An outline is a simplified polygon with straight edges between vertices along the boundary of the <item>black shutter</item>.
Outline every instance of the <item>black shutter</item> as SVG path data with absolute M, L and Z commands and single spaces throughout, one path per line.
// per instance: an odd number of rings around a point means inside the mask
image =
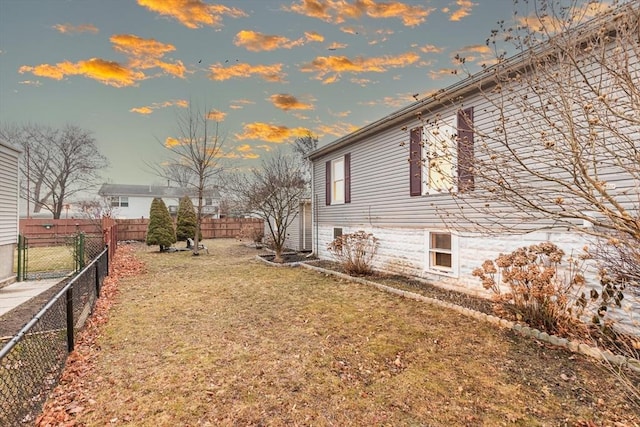
M 410 196 L 420 196 L 422 193 L 422 147 L 421 143 L 422 137 L 422 127 L 411 129 L 410 134 L 410 146 L 409 144 L 410 152 L 409 158 L 410 178 Z
M 344 159 L 344 202 L 349 204 L 351 201 L 351 187 L 350 164 L 350 153 L 344 155 Z
M 331 203 L 331 161 L 327 161 L 326 163 L 326 167 L 325 182 L 326 187 L 325 191 L 326 195 L 326 205 L 330 205 Z
M 473 169 L 474 159 L 474 138 L 473 125 L 474 121 L 473 112 L 473 107 L 459 111 L 457 119 L 458 127 L 458 191 L 462 193 L 474 190 L 475 186 Z

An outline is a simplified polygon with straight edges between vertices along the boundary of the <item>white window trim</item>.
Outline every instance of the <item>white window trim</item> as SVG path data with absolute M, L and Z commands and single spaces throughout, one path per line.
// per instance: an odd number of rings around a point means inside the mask
M 424 237 L 424 270 L 429 273 L 450 277 L 459 277 L 459 236 L 448 230 L 440 230 L 435 229 L 431 230 L 425 230 Z M 447 234 L 451 234 L 451 245 L 452 265 L 451 270 L 443 267 L 431 266 L 431 233 Z
M 429 156 L 432 143 L 429 140 L 429 136 L 432 131 L 436 129 L 443 129 L 450 128 L 455 136 L 458 132 L 457 115 L 453 115 L 433 125 L 423 127 L 422 136 L 422 159 L 424 159 L 422 166 L 422 195 L 449 193 L 450 192 L 457 193 L 458 189 L 457 168 L 457 138 L 451 140 L 453 145 L 450 148 L 451 161 L 452 165 L 451 172 L 453 185 L 451 189 L 430 188 L 430 173 L 429 175 L 430 161 Z
M 345 204 L 345 189 L 346 191 L 345 182 L 346 178 L 345 169 L 345 158 L 346 157 L 342 156 L 331 161 L 331 204 Z M 341 178 L 342 186 L 342 198 L 340 199 L 336 198 L 336 172 L 335 174 L 337 162 L 342 164 L 342 180 Z
M 129 207 L 129 197 L 127 196 L 110 196 L 109 201 L 109 203 L 110 207 L 115 208 L 125 208 Z M 126 201 L 126 206 L 122 206 L 124 201 Z M 117 202 L 116 206 L 113 202 Z

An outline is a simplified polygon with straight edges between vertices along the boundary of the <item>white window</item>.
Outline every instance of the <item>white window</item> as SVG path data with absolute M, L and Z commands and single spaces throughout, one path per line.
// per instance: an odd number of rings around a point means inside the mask
M 426 262 L 427 270 L 439 274 L 443 274 L 453 276 L 457 276 L 458 264 L 458 245 L 457 236 L 449 232 L 431 231 L 426 233 L 427 247 L 427 256 Z
M 344 158 L 342 157 L 332 161 L 331 182 L 331 203 L 345 203 L 345 171 Z
M 111 207 L 127 207 L 129 206 L 128 197 L 126 196 L 111 196 L 110 199 L 110 203 Z
M 456 117 L 453 116 L 445 120 L 440 121 L 436 124 L 424 127 L 423 140 L 424 140 L 422 156 L 424 160 L 422 173 L 423 181 L 423 194 L 432 194 L 444 192 L 457 192 L 457 138 Z

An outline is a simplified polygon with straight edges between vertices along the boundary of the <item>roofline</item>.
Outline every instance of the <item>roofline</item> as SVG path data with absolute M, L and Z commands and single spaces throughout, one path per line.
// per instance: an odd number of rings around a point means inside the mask
M 313 160 L 365 138 L 373 133 L 378 132 L 407 121 L 413 116 L 424 114 L 434 107 L 440 107 L 447 102 L 463 95 L 468 95 L 480 90 L 488 88 L 496 84 L 495 78 L 498 73 L 510 73 L 527 68 L 528 64 L 527 58 L 532 54 L 552 54 L 556 47 L 552 43 L 555 37 L 545 42 L 514 55 L 505 60 L 484 69 L 431 95 L 415 102 L 380 119 L 315 150 L 308 155 L 309 160 Z M 619 17 L 626 13 L 630 8 L 634 10 L 633 5 L 625 4 L 577 26 L 571 31 L 572 33 L 586 28 L 594 31 L 601 22 L 612 23 Z M 576 45 L 582 43 L 593 34 L 589 30 L 586 34 L 574 41 Z
M 23 152 L 21 149 L 10 144 L 2 141 L 0 141 L 0 145 L 6 148 L 15 152 L 15 153 L 20 154 Z

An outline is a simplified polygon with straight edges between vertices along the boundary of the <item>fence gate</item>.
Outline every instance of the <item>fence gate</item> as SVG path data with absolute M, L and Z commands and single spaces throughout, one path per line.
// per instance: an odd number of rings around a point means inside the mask
M 104 247 L 102 234 L 96 235 L 90 235 L 82 232 L 69 235 L 60 235 L 43 237 L 19 235 L 18 240 L 16 275 L 18 281 L 45 279 L 64 277 L 72 273 L 76 273 L 83 269 L 91 259 L 101 252 Z

